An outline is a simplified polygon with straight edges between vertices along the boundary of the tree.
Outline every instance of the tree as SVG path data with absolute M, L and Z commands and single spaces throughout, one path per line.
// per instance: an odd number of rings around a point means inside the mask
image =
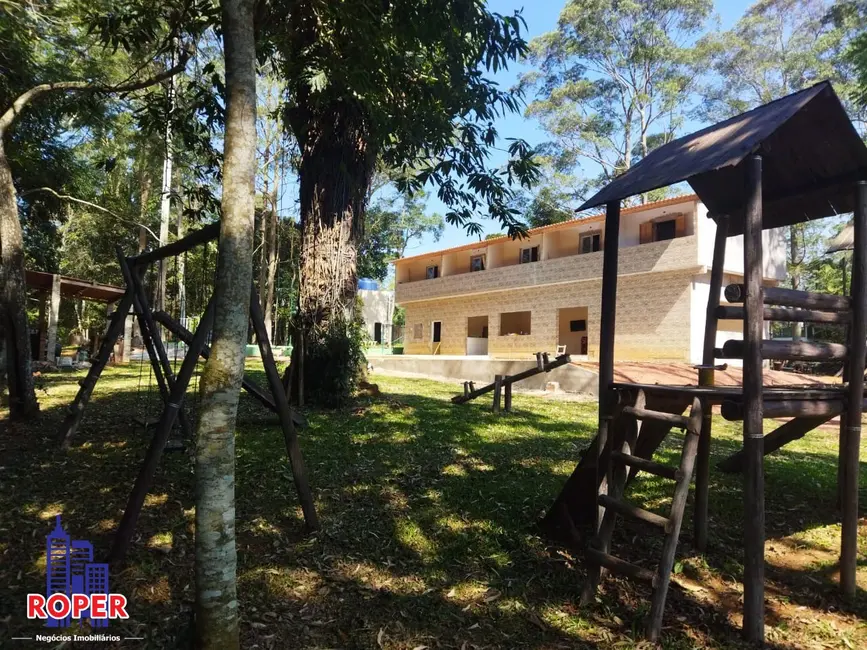
M 701 114 L 708 119 L 722 119 L 784 96 L 825 79 L 830 79 L 844 99 L 852 95 L 853 81 L 842 54 L 848 41 L 849 27 L 845 22 L 829 20 L 829 4 L 823 0 L 761 0 L 750 7 L 732 30 L 704 38 L 702 45 L 707 50 L 715 77 L 705 87 Z M 814 247 L 821 245 L 823 239 L 815 224 L 799 223 L 787 228 L 787 264 L 790 287 L 803 290 L 805 266 L 815 254 Z M 802 331 L 801 323 L 794 323 L 793 338 L 799 338 Z
M 710 0 L 644 0 L 637 2 L 621 2 L 617 0 L 568 1 L 560 15 L 557 29 L 531 41 L 528 59 L 538 70 L 521 76 L 521 85 L 536 92 L 535 100 L 527 107 L 526 116 L 536 118 L 553 139 L 548 148 L 554 170 L 563 173 L 582 166 L 596 186 L 609 182 L 652 148 L 670 140 L 681 126 L 689 107 L 689 97 L 695 83 L 694 60 L 697 55 L 692 43 L 703 27 L 712 7 Z
M 5 338 L 7 380 L 10 399 L 10 417 L 25 418 L 35 413 L 38 409 L 32 378 L 28 323 L 26 309 L 26 289 L 24 277 L 24 256 L 23 235 L 18 213 L 18 196 L 9 161 L 5 152 L 5 143 L 12 126 L 29 106 L 39 99 L 58 93 L 127 93 L 146 88 L 174 75 L 182 69 L 186 61 L 186 55 L 177 66 L 141 80 L 114 85 L 95 81 L 55 81 L 36 85 L 15 97 L 0 115 L 0 332 Z
M 390 260 L 403 257 L 410 242 L 428 235 L 435 241 L 439 241 L 444 231 L 445 225 L 444 218 L 436 213 L 427 213 L 424 192 L 411 197 L 398 195 L 380 199 L 365 212 L 365 232 L 359 245 L 357 273 L 359 277 L 384 280 L 388 273 Z
M 387 168 L 420 170 L 398 188 L 402 191 L 416 191 L 428 182 L 438 187 L 438 197 L 450 208 L 445 219 L 477 232 L 481 229 L 472 219 L 482 209 L 516 234 L 522 227 L 509 205 L 511 181 L 529 183 L 535 175 L 530 148 L 520 140 L 509 144 L 510 159 L 499 169 L 488 169 L 487 158 L 498 137 L 492 121 L 502 112 L 518 110 L 518 98 L 484 77 L 483 68 L 496 71 L 525 52 L 519 17 L 494 15 L 474 0 L 421 3 L 411 0 L 376 3 L 324 3 L 312 0 L 278 0 L 266 25 L 275 61 L 289 84 L 289 101 L 283 114 L 299 145 L 300 206 L 302 234 L 297 342 L 293 368 L 304 366 L 305 382 L 320 366 L 296 363 L 309 346 L 324 345 L 323 332 L 336 328 L 349 332 L 356 291 L 357 249 L 364 227 L 364 208 L 376 160 L 380 157 Z M 313 396 L 323 392 L 313 386 Z
M 234 467 L 234 433 L 240 389 L 244 371 L 244 351 L 248 331 L 254 234 L 256 155 L 256 54 L 254 20 L 255 0 L 222 0 L 226 83 L 226 110 L 223 175 L 222 209 L 215 297 L 215 313 L 211 353 L 201 377 L 201 409 L 197 429 L 196 465 L 196 646 L 203 649 L 228 650 L 239 647 L 236 575 Z

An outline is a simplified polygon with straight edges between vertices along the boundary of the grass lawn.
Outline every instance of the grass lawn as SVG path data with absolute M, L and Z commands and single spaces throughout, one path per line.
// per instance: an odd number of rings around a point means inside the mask
M 596 403 L 560 402 L 515 394 L 513 414 L 493 416 L 486 401 L 457 407 L 448 402 L 457 385 L 374 376 L 383 395 L 364 399 L 340 413 L 311 413 L 301 441 L 323 527 L 316 535 L 305 534 L 276 418 L 246 396 L 242 399 L 237 436 L 237 527 L 242 644 L 246 648 L 364 648 L 392 650 L 511 648 L 640 648 L 650 593 L 643 586 L 610 577 L 603 582 L 596 605 L 581 609 L 576 605 L 585 571 L 580 553 L 550 544 L 537 535 L 533 525 L 552 501 L 595 432 Z M 92 540 L 98 556 L 106 554 L 149 437 L 132 419 L 145 412 L 158 416 L 157 395 L 138 394 L 138 366 L 110 369 L 101 380 L 70 452 L 59 452 L 53 436 L 84 372 L 44 376 L 40 420 L 16 427 L 0 420 L 0 647 L 26 647 L 8 638 L 46 632 L 25 618 L 25 594 L 44 591 L 45 537 L 59 512 L 72 538 Z M 867 569 L 862 552 L 859 596 L 848 603 L 835 590 L 835 566 L 839 533 L 835 509 L 836 431 L 829 429 L 813 433 L 766 460 L 768 641 L 772 648 L 867 648 Z M 187 452 L 164 456 L 125 565 L 112 569 L 111 589 L 129 596 L 131 619 L 108 628 L 114 634 L 146 638 L 122 643 L 123 648 L 187 647 L 194 589 L 193 552 L 193 467 Z M 710 553 L 701 556 L 690 546 L 691 505 L 687 512 L 674 582 L 670 591 L 662 646 L 669 648 L 738 648 L 742 566 L 740 477 L 712 471 Z M 655 562 L 662 539 L 639 528 L 621 527 L 614 541 L 614 552 L 630 560 Z M 650 476 L 636 481 L 632 495 L 663 509 L 672 484 Z M 714 461 L 739 448 L 740 428 L 715 421 Z M 673 463 L 681 440 L 673 435 L 661 452 Z M 861 549 L 867 552 L 867 522 L 863 522 Z

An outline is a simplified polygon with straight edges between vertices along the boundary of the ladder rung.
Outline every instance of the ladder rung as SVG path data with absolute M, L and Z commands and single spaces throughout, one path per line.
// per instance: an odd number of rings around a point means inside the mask
M 626 502 L 611 497 L 607 495 L 598 495 L 598 501 L 599 505 L 610 509 L 623 516 L 654 525 L 663 529 L 668 533 L 668 528 L 669 520 L 662 516 L 635 506 Z
M 656 578 L 656 572 L 621 559 L 588 546 L 586 552 L 590 561 L 603 567 L 613 572 L 633 579 L 640 580 L 650 583 L 655 586 Z
M 628 454 L 616 451 L 612 453 L 613 460 L 618 460 L 626 465 L 655 475 L 673 480 L 679 480 L 682 474 L 678 468 Z
M 689 423 L 689 418 L 684 416 L 671 413 L 638 408 L 627 406 L 622 409 L 622 412 L 632 416 L 639 420 L 652 420 L 662 422 L 669 423 L 675 426 L 686 428 Z

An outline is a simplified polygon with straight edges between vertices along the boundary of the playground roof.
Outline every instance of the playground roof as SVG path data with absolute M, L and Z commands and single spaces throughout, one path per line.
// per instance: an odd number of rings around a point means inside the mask
M 120 299 L 124 293 L 124 289 L 120 287 L 83 280 L 60 274 L 60 289 L 62 297 L 86 299 L 92 301 L 110 303 Z M 50 293 L 52 289 L 54 274 L 45 272 L 25 270 L 27 287 Z
M 578 209 L 583 210 L 684 181 L 688 182 L 713 216 L 730 215 L 730 235 L 743 233 L 743 218 L 738 215 L 745 202 L 745 159 L 754 152 L 763 156 L 763 227 L 772 228 L 853 211 L 854 181 L 867 179 L 867 148 L 849 119 L 830 82 L 824 81 L 811 87 L 779 99 L 661 146 L 602 189 Z

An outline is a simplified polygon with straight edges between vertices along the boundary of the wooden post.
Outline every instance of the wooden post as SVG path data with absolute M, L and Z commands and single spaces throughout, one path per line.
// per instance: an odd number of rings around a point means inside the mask
M 864 384 L 865 358 L 867 351 L 867 182 L 859 181 L 856 186 L 854 218 L 854 246 L 851 284 L 852 316 L 850 328 L 849 381 L 847 393 L 848 405 L 846 435 L 840 444 L 845 446 L 843 457 L 841 502 L 842 508 L 842 525 L 840 567 L 842 592 L 847 596 L 854 596 L 856 591 L 857 546 L 858 538 L 858 499 L 860 460 L 861 420 Z
M 512 408 L 512 382 L 506 382 L 504 389 L 504 410 L 507 412 L 511 412 Z
M 748 642 L 761 643 L 764 639 L 764 541 L 765 525 L 763 459 L 763 362 L 761 348 L 763 325 L 763 293 L 762 284 L 763 266 L 762 243 L 762 157 L 754 154 L 746 160 L 746 198 L 744 232 L 744 276 L 745 298 L 743 385 L 745 418 L 743 428 L 745 466 L 744 479 L 744 605 L 743 633 Z
M 617 403 L 610 388 L 613 383 L 614 369 L 615 320 L 619 245 L 620 201 L 607 203 L 604 233 L 604 249 L 601 299 L 599 375 L 599 410 L 597 475 L 600 494 L 607 494 L 607 473 L 608 467 L 607 456 L 609 444 L 608 437 L 609 426 Z M 598 530 L 604 514 L 604 508 L 598 507 L 595 529 Z M 608 549 L 596 549 L 606 553 Z
M 159 369 L 161 368 L 165 383 L 160 389 L 165 401 L 174 388 L 175 378 L 170 361 L 166 352 L 156 324 L 143 286 L 141 282 L 141 273 L 145 267 L 133 268 L 127 259 L 123 261 L 129 267 L 129 274 L 137 300 L 136 309 L 139 316 L 140 326 L 155 373 L 159 382 Z M 181 411 L 178 418 L 184 435 L 188 440 L 192 438 L 192 429 L 185 412 Z
M 52 277 L 52 288 L 50 296 L 48 315 L 46 352 L 46 360 L 54 362 L 57 339 L 57 334 L 61 296 L 61 276 L 55 273 Z
M 495 375 L 494 388 L 493 403 L 492 408 L 494 413 L 499 413 L 500 409 L 502 393 L 502 375 L 497 374 L 499 375 Z
M 186 390 L 196 368 L 199 356 L 212 327 L 214 316 L 214 307 L 212 298 L 201 320 L 174 382 L 130 495 L 122 518 L 115 535 L 109 555 L 109 562 L 118 562 L 125 557 L 140 513 L 167 441 L 179 413 L 182 409 Z
M 110 325 L 98 353 L 94 359 L 85 379 L 81 382 L 80 387 L 73 402 L 70 406 L 58 432 L 62 448 L 67 449 L 79 425 L 85 409 L 97 382 L 110 357 L 114 344 L 123 328 L 123 324 L 133 302 L 133 293 L 132 288 L 128 286 L 126 291 L 113 315 Z
M 598 430 L 596 452 L 596 479 L 592 486 L 594 490 L 592 501 L 597 502 L 598 495 L 608 495 L 611 476 L 609 429 L 617 406 L 617 400 L 612 390 L 614 366 L 615 320 L 619 244 L 620 200 L 607 203 L 604 231 L 603 262 L 600 319 Z M 601 573 L 601 565 L 588 563 L 588 574 L 581 597 L 581 604 L 587 604 L 593 599 Z M 598 505 L 594 509 L 596 538 L 610 539 L 610 535 L 600 535 L 606 509 Z M 605 541 L 599 544 L 595 538 L 591 543 L 596 551 L 608 554 L 610 545 Z
M 266 375 L 281 423 L 294 483 L 308 529 L 315 530 L 319 528 L 319 524 L 303 458 L 292 418 L 290 406 L 275 363 L 256 290 L 252 286 L 250 304 L 250 318 L 254 329 Z
M 706 324 L 703 343 L 702 362 L 703 367 L 699 372 L 699 386 L 713 386 L 715 382 L 714 363 L 718 320 L 717 315 L 722 287 L 725 254 L 728 232 L 728 217 L 723 216 L 717 221 L 706 315 Z M 712 409 L 708 401 L 701 403 L 702 418 L 695 469 L 695 483 L 694 542 L 698 550 L 705 551 L 707 546 L 710 451 L 712 430 Z

